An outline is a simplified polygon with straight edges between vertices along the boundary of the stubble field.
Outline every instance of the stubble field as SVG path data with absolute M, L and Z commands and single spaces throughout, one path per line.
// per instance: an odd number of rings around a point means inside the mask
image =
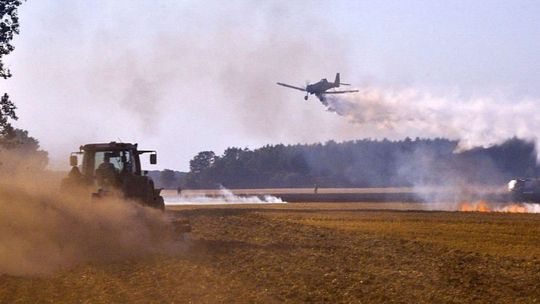
M 189 239 L 180 242 L 177 251 L 112 262 L 81 265 L 40 277 L 21 277 L 0 275 L 0 303 L 106 303 L 110 302 L 159 303 L 464 303 L 532 303 L 540 301 L 540 214 L 528 214 L 433 212 L 421 211 L 419 205 L 398 203 L 314 203 L 203 206 L 181 206 L 169 208 L 168 213 L 189 218 L 193 229 Z M 406 211 L 393 209 L 414 209 Z

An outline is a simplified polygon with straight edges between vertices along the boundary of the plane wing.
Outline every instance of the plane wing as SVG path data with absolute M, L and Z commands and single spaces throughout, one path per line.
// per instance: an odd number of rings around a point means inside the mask
M 359 92 L 359 90 L 347 90 L 343 91 L 329 91 L 322 93 L 325 94 L 339 94 L 350 93 Z
M 304 91 L 306 91 L 305 88 L 302 88 L 286 84 L 278 82 L 277 83 L 277 84 L 282 86 L 290 88 L 295 89 L 302 91 L 306 92 Z

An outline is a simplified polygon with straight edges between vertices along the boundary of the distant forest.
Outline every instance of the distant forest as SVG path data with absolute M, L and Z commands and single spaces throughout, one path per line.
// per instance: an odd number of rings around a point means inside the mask
M 200 152 L 190 162 L 190 171 L 178 181 L 183 188 L 215 188 L 221 185 L 227 188 L 313 187 L 387 187 L 423 185 L 442 185 L 460 183 L 484 185 L 502 185 L 512 178 L 538 176 L 540 169 L 536 161 L 536 152 L 534 143 L 516 138 L 512 138 L 501 144 L 486 148 L 478 148 L 456 153 L 457 141 L 439 138 L 433 139 L 406 139 L 398 141 L 365 139 L 340 143 L 332 141 L 323 144 L 295 145 L 268 145 L 255 150 L 236 148 L 227 148 L 221 156 L 211 151 Z

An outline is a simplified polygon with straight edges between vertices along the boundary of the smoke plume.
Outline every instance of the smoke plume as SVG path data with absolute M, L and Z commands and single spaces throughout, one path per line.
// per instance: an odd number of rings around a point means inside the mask
M 458 150 L 465 150 L 479 146 L 485 147 L 502 142 L 514 136 L 536 141 L 538 130 L 540 126 L 540 118 L 537 114 L 538 100 L 527 99 L 515 100 L 497 96 L 473 97 L 462 99 L 456 94 L 445 96 L 438 96 L 431 93 L 412 88 L 402 89 L 397 89 L 378 87 L 364 87 L 357 93 L 339 97 L 327 96 L 325 103 L 329 110 L 335 112 L 353 123 L 361 125 L 373 125 L 380 129 L 384 129 L 392 131 L 407 130 L 413 130 L 426 135 L 447 137 L 459 140 Z
M 329 96 L 322 102 L 328 109 L 346 118 L 349 122 L 362 126 L 373 126 L 379 129 L 398 134 L 404 130 L 408 132 L 416 132 L 425 136 L 439 136 L 458 140 L 456 152 L 464 151 L 477 147 L 490 147 L 503 142 L 512 137 L 518 137 L 537 143 L 537 131 L 540 127 L 540 118 L 537 114 L 538 100 L 524 98 L 518 99 L 495 95 L 480 97 L 476 96 L 464 98 L 458 94 L 437 95 L 430 92 L 411 88 L 398 89 L 385 87 L 370 86 L 361 88 L 358 93 L 342 96 Z M 508 172 L 497 166 L 489 156 L 481 158 L 471 158 L 469 167 L 458 169 L 456 164 L 447 168 L 442 166 L 438 155 L 420 149 L 407 154 L 398 161 L 398 174 L 413 185 L 415 190 L 426 203 L 427 209 L 458 210 L 462 201 L 475 201 L 505 194 L 504 180 L 508 181 Z M 500 187 L 485 187 L 469 184 L 466 176 L 477 176 L 486 183 Z M 438 189 L 426 188 L 426 181 L 437 180 Z M 535 212 L 536 205 L 520 205 L 529 212 Z M 540 158 L 538 146 L 536 152 L 537 163 Z M 498 210 L 507 211 L 503 205 Z
M 213 196 L 205 195 L 190 195 L 168 196 L 164 196 L 166 205 L 200 205 L 207 204 L 211 205 L 216 204 L 249 204 L 272 203 L 286 203 L 280 198 L 269 195 L 264 195 L 262 198 L 257 196 L 242 196 L 236 195 L 230 190 L 225 188 L 221 188 L 218 194 Z

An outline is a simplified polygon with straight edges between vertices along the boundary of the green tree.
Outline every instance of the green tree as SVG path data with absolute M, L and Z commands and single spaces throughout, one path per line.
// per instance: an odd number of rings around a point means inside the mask
M 16 112 L 16 107 L 6 92 L 0 98 L 0 147 L 4 148 L 0 154 L 2 170 L 20 170 L 21 168 L 44 169 L 48 162 L 48 153 L 40 149 L 39 141 L 28 135 L 27 131 L 19 129 L 15 129 L 10 122 L 18 119 Z M 12 43 L 14 36 L 19 33 L 19 26 L 18 9 L 22 2 L 21 0 L 0 0 L 0 77 L 6 79 L 12 76 L 11 72 L 5 65 L 3 60 L 5 56 L 11 53 L 15 48 Z
M 540 177 L 540 167 L 537 163 L 537 153 L 535 143 L 514 138 L 501 144 L 486 148 L 478 148 L 458 153 L 454 152 L 458 142 L 439 138 L 434 139 L 406 138 L 400 141 L 378 140 L 368 139 L 338 143 L 331 141 L 325 144 L 283 146 L 285 145 L 269 145 L 253 150 L 233 148 L 227 149 L 221 157 L 208 152 L 197 154 L 192 163 L 192 171 L 187 174 L 186 187 L 211 188 L 221 185 L 231 188 L 290 187 L 311 187 L 315 184 L 321 187 L 407 187 L 413 185 L 447 185 L 465 182 L 481 185 L 501 185 L 516 177 Z
M 160 181 L 163 187 L 168 188 L 174 187 L 175 182 L 177 182 L 174 171 L 169 169 L 164 169 L 160 174 Z
M 14 172 L 21 169 L 34 170 L 44 170 L 48 163 L 48 153 L 40 148 L 39 141 L 36 139 L 28 135 L 28 131 L 19 129 L 13 129 L 13 135 L 8 138 L 0 138 L 0 146 L 5 147 L 0 153 L 0 162 L 3 172 Z
M 202 151 L 197 154 L 190 162 L 190 172 L 195 173 L 200 173 L 211 167 L 214 162 L 216 158 L 215 152 L 211 151 Z
M 6 79 L 12 76 L 10 72 L 4 65 L 2 61 L 3 56 L 7 55 L 13 51 L 14 47 L 11 43 L 12 38 L 13 40 L 14 35 L 19 33 L 19 22 L 17 9 L 23 2 L 19 0 L 2 0 L 0 3 L 0 77 Z
M 8 119 L 17 120 L 18 118 L 15 112 L 16 106 L 11 102 L 7 93 L 5 93 L 0 100 L 0 138 L 7 140 L 13 139 L 15 135 L 15 130 Z
M 217 178 L 213 174 L 213 172 L 210 172 L 217 158 L 213 151 L 202 151 L 197 154 L 190 162 L 190 171 L 183 180 L 183 185 L 189 188 L 199 188 L 214 187 L 214 180 Z
M 3 58 L 14 50 L 14 47 L 11 42 L 15 34 L 19 34 L 19 28 L 18 7 L 22 4 L 22 0 L 1 0 L 0 3 L 0 77 L 6 79 L 12 76 L 9 69 L 4 65 Z M 9 120 L 16 120 L 18 119 L 15 113 L 16 107 L 10 99 L 8 94 L 4 93 L 0 100 L 0 135 L 4 138 L 15 137 L 15 131 Z

